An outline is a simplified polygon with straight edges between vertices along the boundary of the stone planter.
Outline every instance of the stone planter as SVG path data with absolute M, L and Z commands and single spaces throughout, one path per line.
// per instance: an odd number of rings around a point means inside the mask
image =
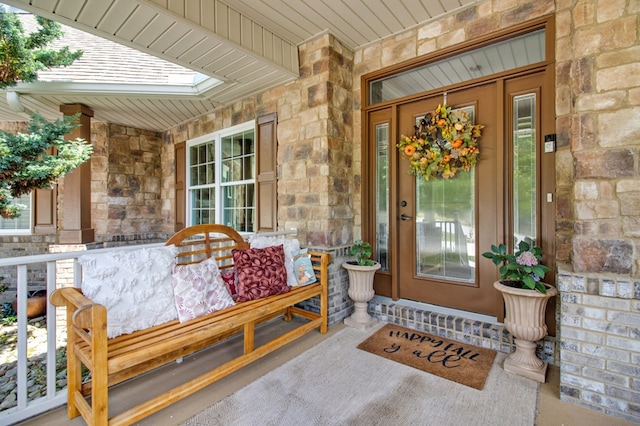
M 344 262 L 341 266 L 347 270 L 349 277 L 349 284 L 348 295 L 354 302 L 355 310 L 353 314 L 344 320 L 345 325 L 353 327 L 365 331 L 377 323 L 377 320 L 369 315 L 367 311 L 367 304 L 372 299 L 375 294 L 373 287 L 373 283 L 376 271 L 382 266 L 377 262 L 372 266 L 364 266 L 355 264 L 348 262 Z
M 516 350 L 504 361 L 504 370 L 544 383 L 546 378 L 547 363 L 539 359 L 535 354 L 536 346 L 535 342 L 545 337 L 547 333 L 547 327 L 545 323 L 545 310 L 548 300 L 557 294 L 557 288 L 546 284 L 547 290 L 546 295 L 533 290 L 516 288 L 508 286 L 496 281 L 493 286 L 502 293 L 506 311 L 504 323 L 506 328 L 515 337 Z

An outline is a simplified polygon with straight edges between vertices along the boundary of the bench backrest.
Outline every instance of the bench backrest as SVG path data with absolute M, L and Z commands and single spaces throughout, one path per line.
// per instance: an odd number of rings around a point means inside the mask
M 215 258 L 218 265 L 221 270 L 233 267 L 233 262 L 232 249 L 247 249 L 250 247 L 248 242 L 236 231 L 228 226 L 216 224 L 203 224 L 188 227 L 174 234 L 166 243 L 166 245 L 174 245 L 178 248 L 179 252 L 176 258 L 176 263 L 180 265 L 202 262 L 200 261 L 211 257 Z

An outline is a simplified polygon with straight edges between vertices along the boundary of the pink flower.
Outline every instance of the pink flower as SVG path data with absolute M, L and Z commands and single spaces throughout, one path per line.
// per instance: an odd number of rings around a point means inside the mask
M 534 254 L 529 251 L 527 251 L 522 253 L 516 258 L 516 262 L 521 265 L 528 266 L 533 266 L 538 264 L 538 261 Z

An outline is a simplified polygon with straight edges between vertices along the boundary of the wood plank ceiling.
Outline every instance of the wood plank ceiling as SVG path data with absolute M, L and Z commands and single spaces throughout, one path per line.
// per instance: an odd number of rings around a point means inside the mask
M 87 38 L 98 38 L 97 56 L 86 51 L 84 62 L 65 69 L 43 73 L 42 77 L 52 80 L 20 85 L 15 88 L 11 106 L 4 95 L 0 97 L 0 121 L 24 120 L 25 113 L 15 112 L 22 106 L 27 112 L 37 110 L 48 118 L 59 117 L 59 104 L 80 102 L 93 109 L 96 120 L 152 130 L 163 131 L 189 119 L 212 111 L 269 88 L 281 85 L 298 77 L 297 45 L 325 31 L 332 33 L 345 45 L 354 50 L 439 16 L 460 10 L 481 0 L 331 0 L 315 1 L 289 0 L 230 0 L 226 3 L 218 0 L 1 0 L 5 4 L 57 21 L 70 28 L 88 33 L 81 45 L 72 47 L 88 50 Z M 111 68 L 118 63 L 137 68 L 140 74 L 153 76 L 155 83 L 143 82 L 130 83 L 119 81 L 113 74 L 105 81 L 94 72 L 94 80 L 84 82 L 82 76 L 92 74 L 91 68 L 82 68 L 104 61 L 107 52 L 116 54 L 106 65 Z M 183 81 L 177 83 L 161 78 L 169 74 L 180 75 Z M 99 39 L 106 39 L 124 48 L 105 48 Z M 141 55 L 151 55 L 140 59 L 144 64 L 136 63 L 133 59 Z M 212 79 L 198 78 L 197 72 Z M 152 66 L 154 71 L 148 71 L 144 65 Z

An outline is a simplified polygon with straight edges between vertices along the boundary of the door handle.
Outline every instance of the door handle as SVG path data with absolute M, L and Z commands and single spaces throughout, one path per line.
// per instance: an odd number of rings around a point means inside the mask
M 400 219 L 404 221 L 413 219 L 412 217 L 408 216 L 407 215 L 403 213 L 402 215 L 401 213 Z

